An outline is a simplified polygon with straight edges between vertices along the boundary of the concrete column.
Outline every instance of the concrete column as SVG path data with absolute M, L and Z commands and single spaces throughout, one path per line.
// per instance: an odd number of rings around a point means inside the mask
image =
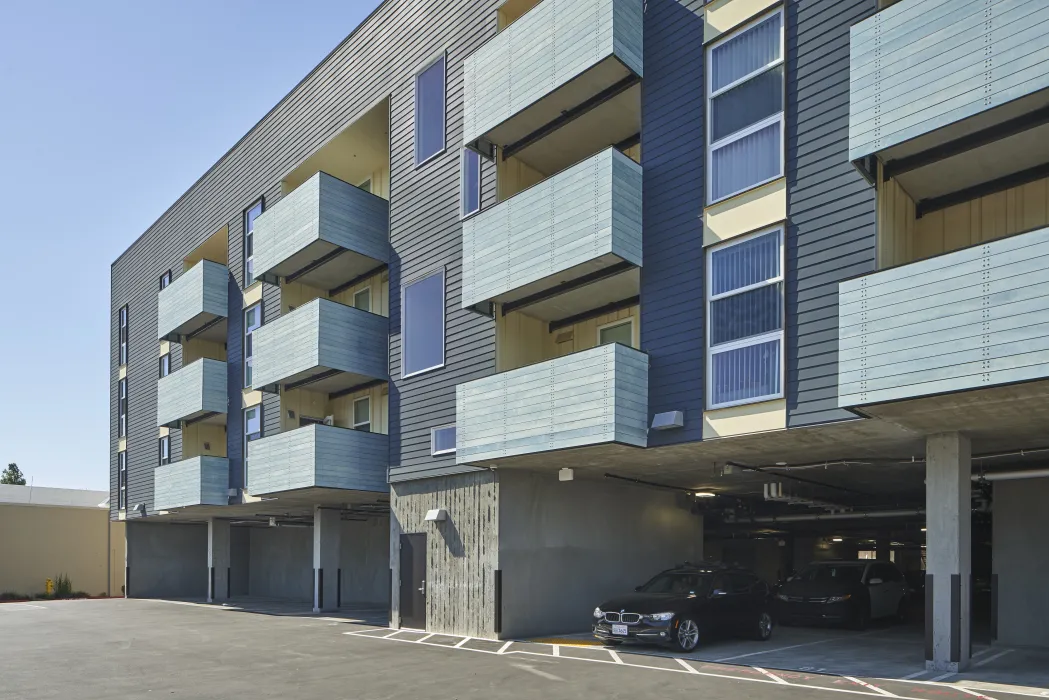
M 224 601 L 229 599 L 230 543 L 230 525 L 229 521 L 212 518 L 208 520 L 208 602 Z
M 341 535 L 341 514 L 339 510 L 318 507 L 314 508 L 313 538 L 314 566 L 314 612 L 333 611 L 338 610 L 339 600 L 339 578 Z
M 878 533 L 875 542 L 876 556 L 877 560 L 886 562 L 890 561 L 891 553 L 891 533 Z
M 967 668 L 970 660 L 971 543 L 971 446 L 969 438 L 959 433 L 946 433 L 929 436 L 927 440 L 926 489 L 927 507 L 926 646 L 926 666 L 929 670 L 958 672 Z

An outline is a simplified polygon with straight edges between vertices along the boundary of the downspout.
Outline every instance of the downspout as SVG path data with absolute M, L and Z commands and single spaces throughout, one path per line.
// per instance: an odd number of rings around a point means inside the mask
M 983 481 L 992 482 L 996 481 L 1017 480 L 1036 478 L 1049 478 L 1049 469 L 1042 469 L 1007 471 L 972 476 L 972 481 L 977 482 Z
M 820 521 L 830 521 L 854 519 L 873 519 L 899 517 L 912 517 L 925 515 L 925 509 L 909 509 L 907 510 L 899 510 L 868 512 L 856 512 L 813 514 L 805 514 L 774 516 L 764 516 L 744 518 L 737 518 L 732 524 L 745 523 L 778 523 Z

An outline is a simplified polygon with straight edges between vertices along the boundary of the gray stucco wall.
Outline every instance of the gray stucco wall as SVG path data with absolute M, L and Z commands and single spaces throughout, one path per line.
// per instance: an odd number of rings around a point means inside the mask
M 556 473 L 536 474 L 503 470 L 499 472 L 499 563 L 502 570 L 502 637 L 511 637 L 587 631 L 594 607 L 609 597 L 630 592 L 657 572 L 685 561 L 701 562 L 703 553 L 703 519 L 688 512 L 677 494 L 603 481 L 559 482 Z
M 250 530 L 245 527 L 231 527 L 230 532 L 230 592 L 232 596 L 245 596 L 249 594 L 250 550 Z
M 358 521 L 344 521 L 342 531 L 341 551 L 342 591 L 341 604 L 373 604 L 377 606 L 387 606 L 390 600 L 389 538 L 390 534 L 389 518 L 384 517 Z
M 128 578 L 128 596 L 138 598 L 202 598 L 207 596 L 207 526 L 202 524 L 151 523 L 128 521 L 126 527 Z
M 998 642 L 1007 645 L 1049 647 L 1049 598 L 1045 592 L 1045 582 L 1049 577 L 1049 548 L 1045 543 L 1044 534 L 1049 528 L 1049 512 L 1045 507 L 1049 494 L 1049 479 L 997 482 L 994 486 L 993 557 L 993 573 L 998 576 Z
M 313 602 L 313 532 L 311 527 L 279 527 L 275 528 L 252 528 L 250 534 L 249 595 L 254 596 Z

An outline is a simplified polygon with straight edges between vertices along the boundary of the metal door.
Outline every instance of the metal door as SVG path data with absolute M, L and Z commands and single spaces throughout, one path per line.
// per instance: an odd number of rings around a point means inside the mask
M 401 534 L 400 539 L 400 596 L 400 627 L 424 630 L 426 626 L 426 620 L 427 534 Z

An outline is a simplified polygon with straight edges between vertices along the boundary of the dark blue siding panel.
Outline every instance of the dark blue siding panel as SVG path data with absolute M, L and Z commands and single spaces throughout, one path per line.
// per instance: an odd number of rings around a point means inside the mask
M 837 408 L 838 324 L 837 286 L 840 280 L 875 269 L 875 191 L 855 170 L 848 160 L 849 98 L 849 27 L 876 11 L 876 0 L 814 0 L 786 4 L 787 74 L 787 182 L 788 186 L 787 291 L 787 392 L 789 428 L 856 417 Z
M 643 266 L 641 273 L 641 343 L 650 358 L 649 391 L 649 414 L 674 410 L 685 411 L 685 429 L 648 434 L 650 447 L 701 439 L 704 402 L 704 318 L 702 214 L 704 202 L 704 145 L 703 0 L 648 0 L 645 16 L 642 151 L 644 201 Z

